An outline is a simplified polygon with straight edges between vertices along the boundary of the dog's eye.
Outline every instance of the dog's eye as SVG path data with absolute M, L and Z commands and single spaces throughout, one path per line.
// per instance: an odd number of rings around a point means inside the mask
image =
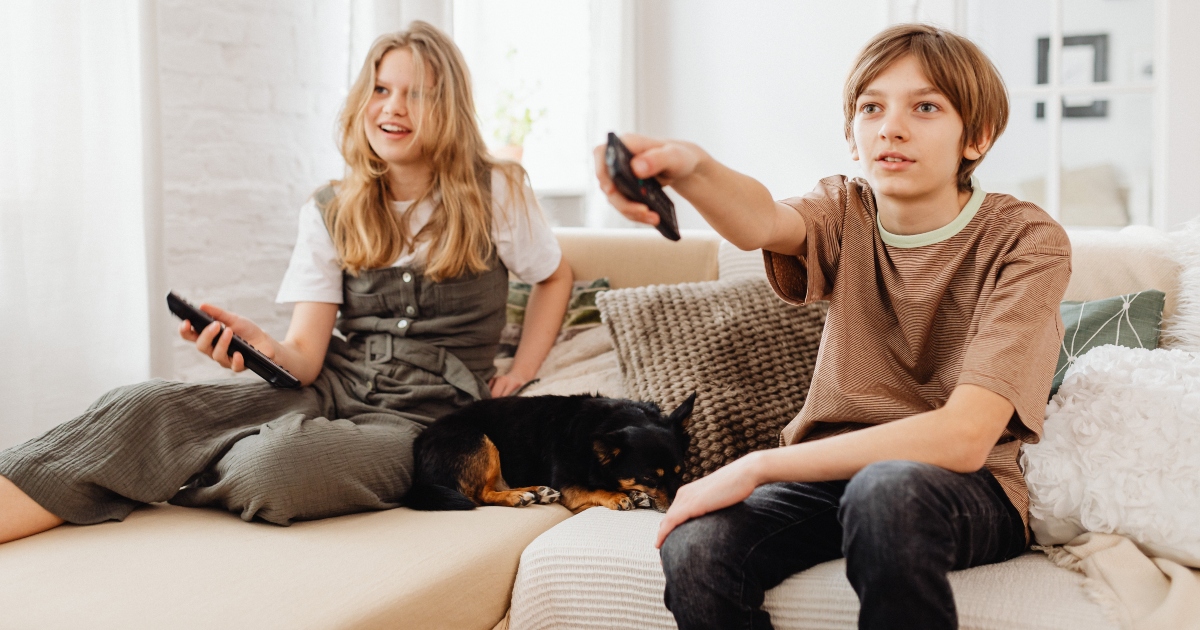
M 677 473 L 681 472 L 681 466 L 678 466 L 678 465 L 674 468 L 674 472 Z
M 659 468 L 660 469 L 656 469 L 656 475 L 661 478 L 665 474 L 663 469 Z

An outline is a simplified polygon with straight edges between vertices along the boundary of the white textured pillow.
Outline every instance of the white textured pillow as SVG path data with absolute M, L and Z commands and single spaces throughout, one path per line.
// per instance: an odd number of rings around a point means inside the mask
M 1169 233 L 1174 242 L 1173 257 L 1180 266 L 1178 302 L 1175 312 L 1164 323 L 1163 331 L 1164 335 L 1163 345 L 1193 352 L 1200 352 L 1200 219 L 1190 221 L 1180 230 Z
M 1150 554 L 1200 568 L 1200 443 L 1200 354 L 1165 349 L 1149 350 L 1104 345 L 1083 355 L 1068 371 L 1062 386 L 1047 408 L 1044 437 L 1040 443 L 1023 447 L 1022 463 L 1029 489 L 1031 526 L 1039 544 L 1063 544 L 1085 531 L 1120 534 L 1128 537 Z

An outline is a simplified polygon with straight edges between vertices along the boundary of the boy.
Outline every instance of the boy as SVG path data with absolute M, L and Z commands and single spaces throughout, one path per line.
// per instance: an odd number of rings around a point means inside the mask
M 742 250 L 762 249 L 769 278 L 778 296 L 795 305 L 828 298 L 831 307 L 806 405 L 782 433 L 786 447 L 753 453 L 680 490 L 657 536 L 667 583 L 665 600 L 681 628 L 770 628 L 769 615 L 760 609 L 765 591 L 814 564 L 845 556 L 848 577 L 861 602 L 859 628 L 955 628 L 958 620 L 946 572 L 1013 558 L 1026 548 L 1028 497 L 1017 461 L 1019 444 L 1037 441 L 1063 330 L 1058 308 L 1070 275 L 1070 247 L 1063 229 L 1039 208 L 1005 195 L 985 194 L 970 175 L 1007 124 L 1007 98 L 1001 78 L 983 53 L 965 38 L 925 25 L 898 25 L 875 36 L 857 60 L 845 87 L 845 131 L 853 158 L 863 163 L 865 178 L 826 177 L 806 196 L 775 203 L 763 185 L 716 162 L 695 144 L 627 136 L 637 176 L 656 176 L 689 200 L 716 230 Z M 599 179 L 612 204 L 630 219 L 655 224 L 658 217 L 616 193 L 597 153 Z

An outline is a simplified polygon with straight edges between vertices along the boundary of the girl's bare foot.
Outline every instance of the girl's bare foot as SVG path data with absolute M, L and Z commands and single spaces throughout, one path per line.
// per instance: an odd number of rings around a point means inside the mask
M 65 522 L 42 507 L 6 478 L 0 475 L 0 544 L 49 530 Z

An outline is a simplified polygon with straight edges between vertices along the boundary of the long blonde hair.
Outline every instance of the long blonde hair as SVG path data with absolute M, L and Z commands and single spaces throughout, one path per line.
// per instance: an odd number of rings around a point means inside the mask
M 413 21 L 408 30 L 380 36 L 372 46 L 350 91 L 339 119 L 340 148 L 348 168 L 344 180 L 335 182 L 337 193 L 325 211 L 325 221 L 340 258 L 342 268 L 355 276 L 364 269 L 385 267 L 422 244 L 428 244 L 424 273 L 435 281 L 488 270 L 493 251 L 491 235 L 492 207 L 491 175 L 494 167 L 505 175 L 514 207 L 525 210 L 525 170 L 517 163 L 496 160 L 489 155 L 476 119 L 469 72 L 459 49 L 444 33 L 424 21 Z M 409 206 L 408 213 L 427 200 L 437 204 L 427 225 L 416 234 L 409 234 L 407 216 L 397 216 L 388 203 L 393 199 L 387 175 L 390 166 L 371 149 L 363 120 L 374 89 L 379 62 L 389 51 L 404 47 L 412 53 L 415 85 L 426 86 L 427 68 L 433 72 L 433 88 L 419 90 L 421 102 L 415 109 L 410 95 L 410 111 L 421 112 L 414 122 L 414 138 L 433 171 L 429 187 Z

